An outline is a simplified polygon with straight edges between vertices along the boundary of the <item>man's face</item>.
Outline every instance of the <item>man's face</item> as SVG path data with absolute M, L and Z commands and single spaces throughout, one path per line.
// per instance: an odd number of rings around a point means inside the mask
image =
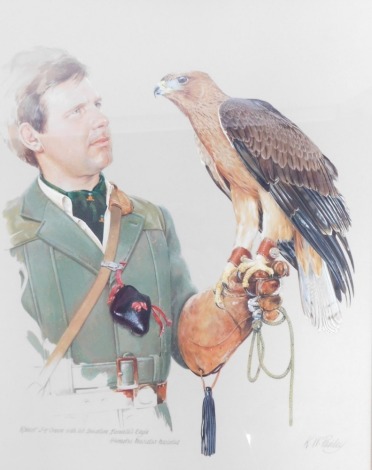
M 73 178 L 91 177 L 97 174 L 112 162 L 112 147 L 107 117 L 101 111 L 101 99 L 86 78 L 80 81 L 70 79 L 47 91 L 43 98 L 47 111 L 47 121 L 43 132 L 38 135 L 43 148 L 43 153 L 39 159 L 39 164 L 45 176 L 48 177 L 48 173 L 58 174 L 62 177 Z

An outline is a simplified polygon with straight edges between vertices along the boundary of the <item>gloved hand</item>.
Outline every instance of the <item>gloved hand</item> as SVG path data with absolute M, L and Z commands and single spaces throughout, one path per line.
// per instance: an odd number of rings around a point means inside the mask
M 205 376 L 218 371 L 226 362 L 241 343 L 248 337 L 252 330 L 253 313 L 260 308 L 266 320 L 271 321 L 277 317 L 281 299 L 278 293 L 280 285 L 280 278 L 288 274 L 289 270 L 287 263 L 280 261 L 273 261 L 272 268 L 274 272 L 272 276 L 262 271 L 256 271 L 251 278 L 247 288 L 243 287 L 242 282 L 237 274 L 232 275 L 223 294 L 223 308 L 218 307 L 214 300 L 214 293 L 212 289 L 192 296 L 186 303 L 181 313 L 178 328 L 178 338 L 180 351 L 186 364 L 195 374 Z

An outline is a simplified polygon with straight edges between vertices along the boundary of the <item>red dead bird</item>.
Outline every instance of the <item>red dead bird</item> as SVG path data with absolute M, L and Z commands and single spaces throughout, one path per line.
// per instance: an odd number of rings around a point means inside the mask
M 237 223 L 235 243 L 228 263 L 216 287 L 216 304 L 221 305 L 223 287 L 232 271 L 237 268 L 244 273 L 243 285 L 247 286 L 250 276 L 259 269 L 272 275 L 268 257 L 258 255 L 252 260 L 251 251 L 256 236 L 260 231 L 262 239 L 278 249 L 280 253 L 298 272 L 303 310 L 314 326 L 320 329 L 335 330 L 341 319 L 340 302 L 344 299 L 349 300 L 353 292 L 352 268 L 353 260 L 345 235 L 351 224 L 350 217 L 344 201 L 334 183 L 337 178 L 337 169 L 311 140 L 293 123 L 267 102 L 256 99 L 232 98 L 222 92 L 206 73 L 195 71 L 190 73 L 170 74 L 164 77 L 155 89 L 155 95 L 163 95 L 175 104 L 188 118 L 195 132 L 202 159 L 210 175 L 220 189 L 231 199 Z

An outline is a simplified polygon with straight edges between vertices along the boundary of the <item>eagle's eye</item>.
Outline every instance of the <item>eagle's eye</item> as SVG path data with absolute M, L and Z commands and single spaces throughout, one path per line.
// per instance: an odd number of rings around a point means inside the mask
M 178 83 L 182 84 L 186 84 L 188 81 L 188 77 L 184 76 L 179 76 L 181 77 L 177 77 L 177 79 Z

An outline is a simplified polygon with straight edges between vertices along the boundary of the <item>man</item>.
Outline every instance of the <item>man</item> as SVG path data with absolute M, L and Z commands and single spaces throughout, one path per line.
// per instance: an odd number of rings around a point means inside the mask
M 39 176 L 21 197 L 8 204 L 5 212 L 12 239 L 11 253 L 21 264 L 23 273 L 22 304 L 34 321 L 35 329 L 27 336 L 40 356 L 39 371 L 58 343 L 97 277 L 108 244 L 111 220 L 110 197 L 114 190 L 113 184 L 106 180 L 102 172 L 112 161 L 112 143 L 108 119 L 101 109 L 101 99 L 88 80 L 85 66 L 63 51 L 45 48 L 38 48 L 17 55 L 10 65 L 6 97 L 15 97 L 11 118 L 7 123 L 7 138 L 9 146 L 26 162 L 38 168 Z M 77 335 L 72 340 L 64 357 L 42 386 L 44 394 L 74 397 L 80 414 L 98 396 L 99 409 L 128 410 L 138 407 L 164 417 L 170 426 L 170 418 L 166 405 L 166 384 L 172 355 L 177 362 L 185 367 L 179 348 L 177 332 L 178 320 L 186 301 L 196 294 L 182 255 L 171 217 L 167 211 L 136 197 L 129 198 L 121 193 L 121 198 L 129 209 L 121 219 L 120 236 L 115 256 L 116 269 L 121 263 L 120 277 L 114 271 Z M 134 287 L 150 298 L 151 303 L 172 319 L 172 326 L 163 325 L 164 332 L 159 335 L 159 316 L 155 314 L 150 320 L 149 331 L 140 337 L 112 318 L 107 301 L 115 280 Z M 216 309 L 211 296 L 208 306 L 204 301 L 203 308 Z M 198 300 L 195 296 L 192 308 L 198 310 Z M 120 393 L 113 393 L 120 381 Z

